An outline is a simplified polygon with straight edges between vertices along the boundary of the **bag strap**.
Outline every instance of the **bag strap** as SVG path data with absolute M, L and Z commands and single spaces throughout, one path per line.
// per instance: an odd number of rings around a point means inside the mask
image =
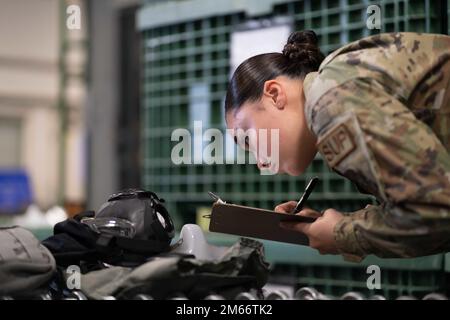
M 121 248 L 125 250 L 137 253 L 145 254 L 152 253 L 160 253 L 166 251 L 170 248 L 170 244 L 162 242 L 153 240 L 132 239 L 121 237 L 116 237 L 116 244 Z
M 152 254 L 159 253 L 167 251 L 171 247 L 168 243 L 152 240 L 131 239 L 123 237 L 119 237 L 107 234 L 101 234 L 98 238 L 96 244 L 97 249 L 101 252 L 106 253 L 113 253 L 121 255 L 126 253 L 147 254 Z
M 95 215 L 95 211 L 91 210 L 87 210 L 89 211 L 83 211 L 76 214 L 73 218 L 74 219 L 78 221 L 82 221 L 80 220 L 86 217 L 93 218 Z

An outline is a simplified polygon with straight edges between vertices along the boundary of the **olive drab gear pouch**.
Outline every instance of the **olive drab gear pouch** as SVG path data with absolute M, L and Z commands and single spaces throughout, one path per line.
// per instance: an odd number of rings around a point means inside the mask
M 55 260 L 50 252 L 45 246 L 41 245 L 38 239 L 29 231 L 21 227 L 15 226 L 13 227 L 0 228 L 0 296 L 5 295 L 22 295 L 25 293 L 30 294 L 38 291 L 42 288 L 48 285 L 54 275 L 56 268 Z
M 248 291 L 252 289 L 259 290 L 267 283 L 270 265 L 265 259 L 264 248 L 261 242 L 246 238 L 240 238 L 238 242 L 231 246 L 216 259 L 212 260 L 204 260 L 198 259 L 191 255 L 167 253 L 154 256 L 143 264 L 135 268 L 115 267 L 90 272 L 81 276 L 81 287 L 84 294 L 91 299 L 102 299 L 107 296 L 113 296 L 119 299 L 131 299 L 139 294 L 146 294 L 155 299 L 169 299 L 173 296 L 180 293 L 191 299 L 203 299 L 208 295 L 213 293 L 221 295 L 227 299 L 233 299 L 239 292 Z

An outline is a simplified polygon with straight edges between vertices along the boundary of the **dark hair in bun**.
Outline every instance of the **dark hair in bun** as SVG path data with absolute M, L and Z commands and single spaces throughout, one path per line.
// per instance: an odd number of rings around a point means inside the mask
M 324 57 L 318 46 L 318 38 L 314 31 L 310 30 L 293 32 L 289 37 L 282 53 L 268 53 L 254 56 L 241 63 L 234 73 L 229 83 L 225 101 L 225 112 L 238 109 L 247 101 L 256 101 L 260 99 L 262 95 L 265 82 L 281 75 L 303 79 L 310 72 L 317 71 Z
M 324 58 L 324 56 L 321 52 L 318 46 L 318 38 L 314 31 L 310 30 L 304 30 L 306 31 L 295 32 L 290 35 L 282 53 L 287 57 L 294 63 L 308 67 L 312 67 L 314 69 L 318 69 L 320 65 Z

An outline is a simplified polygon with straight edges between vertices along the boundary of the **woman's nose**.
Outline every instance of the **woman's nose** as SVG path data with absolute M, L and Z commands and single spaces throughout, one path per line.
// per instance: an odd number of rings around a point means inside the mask
M 260 170 L 263 169 L 267 168 L 268 165 L 267 162 L 263 161 L 259 159 L 258 158 L 257 165 Z
M 258 170 L 259 168 L 260 170 L 264 168 L 263 163 L 262 162 L 258 160 L 257 163 Z

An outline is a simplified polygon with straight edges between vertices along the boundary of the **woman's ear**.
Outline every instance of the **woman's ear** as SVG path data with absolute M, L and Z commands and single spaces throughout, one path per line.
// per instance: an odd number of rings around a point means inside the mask
M 286 95 L 282 86 L 279 81 L 273 80 L 269 80 L 264 83 L 264 87 L 263 94 L 265 97 L 269 98 L 271 102 L 276 108 L 280 109 L 284 109 L 286 105 L 287 101 L 287 99 Z

